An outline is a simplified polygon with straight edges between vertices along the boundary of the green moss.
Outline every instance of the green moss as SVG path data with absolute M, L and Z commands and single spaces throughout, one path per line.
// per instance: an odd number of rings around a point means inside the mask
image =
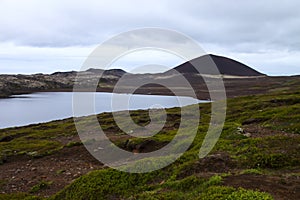
M 64 169 L 59 169 L 61 170 L 57 170 L 56 173 L 57 174 L 61 174 L 67 171 Z
M 288 94 L 282 93 L 276 93 L 265 95 L 261 95 L 231 99 L 228 102 L 227 123 L 229 121 L 242 123 L 249 119 L 256 119 L 255 123 L 271 129 L 283 131 L 291 133 L 300 133 L 300 96 L 298 92 L 293 92 Z
M 141 192 L 150 187 L 152 187 L 147 185 L 156 178 L 159 173 L 157 172 L 145 174 L 132 174 L 118 171 L 110 169 L 103 169 L 105 170 L 93 171 L 87 175 L 83 176 L 78 179 L 72 184 L 68 186 L 62 191 L 53 197 L 53 199 L 104 199 L 121 196 L 127 196 L 131 193 L 137 192 Z M 164 176 L 162 175 L 159 177 L 164 178 Z
M 242 174 L 255 174 L 259 175 L 263 174 L 262 170 L 258 169 L 246 169 L 241 172 L 239 173 Z
M 78 146 L 82 145 L 82 142 L 70 142 L 65 146 L 68 147 Z
M 271 137 L 257 138 L 249 138 L 241 140 L 219 140 L 215 148 L 215 151 L 224 151 L 230 153 L 234 159 L 238 161 L 238 162 L 241 167 L 254 168 L 273 168 L 277 169 L 280 168 L 298 166 L 300 163 L 300 137 L 278 136 L 269 136 Z
M 228 196 L 235 191 L 235 189 L 231 187 L 219 186 L 213 186 L 209 188 L 197 197 L 196 199 L 201 200 L 225 200 L 227 197 Z
M 201 200 L 273 200 L 273 197 L 267 193 L 250 190 L 246 190 L 242 188 L 236 189 L 231 187 L 217 186 L 213 186 L 203 193 L 196 199 Z
M 205 183 L 205 179 L 202 179 L 195 176 L 191 176 L 184 178 L 184 179 L 172 181 L 167 182 L 163 185 L 161 186 L 164 188 L 171 189 L 177 191 L 187 191 L 192 189 L 196 186 L 198 186 Z
M 30 189 L 30 193 L 35 193 L 41 191 L 39 190 L 43 190 L 49 188 L 49 186 L 53 183 L 51 182 L 41 181 L 41 182 L 35 185 Z
M 51 154 L 62 149 L 64 145 L 62 143 L 58 142 L 57 138 L 62 137 L 66 137 L 77 134 L 75 127 L 71 119 L 65 119 L 67 120 L 57 121 L 41 124 L 25 126 L 25 127 L 12 128 L 4 129 L 0 130 L 0 140 L 2 137 L 2 141 L 0 147 L 0 164 L 2 159 L 4 158 L 16 155 L 25 154 L 34 157 L 40 157 Z
M 235 199 L 244 200 L 273 200 L 273 197 L 270 195 L 266 193 L 262 192 L 254 191 L 250 190 L 246 190 L 242 188 L 240 188 L 240 189 L 230 194 L 227 198 L 229 200 L 237 200 Z

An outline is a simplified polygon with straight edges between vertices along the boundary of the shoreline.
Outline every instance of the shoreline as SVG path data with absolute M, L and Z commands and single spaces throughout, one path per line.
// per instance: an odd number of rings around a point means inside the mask
M 23 127 L 40 124 L 52 122 L 56 121 L 60 121 L 72 118 L 89 117 L 91 116 L 109 112 L 109 113 L 125 111 L 129 109 L 130 111 L 147 110 L 151 109 L 151 105 L 145 104 L 141 107 L 137 101 L 137 107 L 132 107 L 127 109 L 125 108 L 121 108 L 118 110 L 107 110 L 107 108 L 102 109 L 95 111 L 95 115 L 94 113 L 89 114 L 87 113 L 82 116 L 74 116 L 73 109 L 70 112 L 70 109 L 65 110 L 61 113 L 57 115 L 57 117 L 50 117 L 49 119 L 44 118 L 39 120 L 37 119 L 32 119 L 31 121 L 27 121 L 25 120 L 11 124 L 9 122 L 6 126 L 4 121 L 3 125 L 5 126 L 1 126 L 0 129 L 18 128 Z M 183 106 L 186 106 L 199 104 L 210 103 L 210 101 L 202 100 L 198 100 L 194 98 L 190 97 L 178 96 L 178 98 L 192 98 L 190 104 L 184 104 L 182 105 L 170 103 L 163 106 L 164 109 L 175 108 L 179 108 Z M 73 91 L 69 91 L 66 90 L 62 91 L 56 92 L 58 91 L 36 92 L 30 94 L 33 94 L 35 93 L 38 94 L 45 95 L 51 99 L 51 95 L 50 97 L 51 93 L 56 93 L 57 95 L 60 93 L 65 93 L 65 95 L 64 96 L 68 98 L 68 105 L 71 104 L 72 106 L 72 101 L 69 102 L 69 100 L 72 100 L 72 95 Z M 127 95 L 124 93 L 116 93 L 100 92 L 96 92 L 100 95 L 96 99 L 101 98 L 101 93 L 105 94 L 105 96 L 108 95 L 116 94 L 121 95 Z M 150 95 L 140 94 L 134 94 L 134 96 L 138 96 L 140 95 L 144 96 L 139 98 L 149 98 Z M 161 98 L 158 96 L 163 96 L 161 95 L 157 95 L 151 94 L 151 96 L 157 96 L 153 98 Z M 6 99 L 20 98 L 16 96 L 11 96 L 11 97 Z M 177 98 L 174 96 L 168 96 L 164 95 L 164 97 L 172 97 Z M 24 116 L 16 114 L 16 116 L 18 116 L 22 118 Z M 60 116 L 60 115 L 64 115 L 63 113 L 69 113 L 64 116 Z M 31 96 L 26 96 L 26 98 L 31 98 Z M 86 92 L 91 92 L 89 91 L 83 91 Z M 46 94 L 46 93 L 50 93 L 50 94 Z M 54 103 L 54 98 L 53 101 Z

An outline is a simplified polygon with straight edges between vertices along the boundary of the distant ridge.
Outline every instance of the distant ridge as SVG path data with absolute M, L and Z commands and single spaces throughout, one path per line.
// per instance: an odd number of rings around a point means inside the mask
M 220 74 L 224 75 L 239 76 L 267 76 L 255 70 L 244 64 L 232 59 L 225 57 L 209 54 L 206 55 L 202 56 L 191 60 L 180 65 L 171 70 L 170 70 L 165 73 L 171 73 L 174 69 L 179 72 L 185 74 L 197 73 L 201 72 L 201 74 L 206 74 L 217 75 L 217 73 L 216 72 L 212 70 L 212 61 L 214 62 L 220 73 Z M 196 67 L 197 69 L 194 68 Z
M 112 75 L 120 77 L 124 75 L 126 72 L 127 74 L 127 72 L 121 69 L 110 69 L 106 70 L 100 69 L 91 68 L 87 70 L 86 71 L 86 72 L 90 72 L 95 74 L 99 73 L 103 73 L 103 75 Z

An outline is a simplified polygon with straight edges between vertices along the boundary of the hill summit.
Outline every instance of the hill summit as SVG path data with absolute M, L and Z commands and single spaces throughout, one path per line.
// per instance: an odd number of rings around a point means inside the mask
M 209 54 L 195 58 L 180 65 L 171 70 L 167 71 L 168 74 L 174 70 L 175 70 L 181 73 L 186 74 L 192 74 L 197 73 L 215 75 L 220 74 L 215 70 L 215 65 L 221 74 L 224 75 L 239 76 L 264 76 L 266 75 L 259 72 L 244 64 L 232 59 L 225 57 Z

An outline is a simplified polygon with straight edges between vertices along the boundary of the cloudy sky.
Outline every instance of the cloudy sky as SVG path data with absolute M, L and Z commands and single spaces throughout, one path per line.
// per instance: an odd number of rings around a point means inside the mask
M 229 57 L 242 62 L 268 75 L 287 75 L 300 74 L 300 1 L 279 1 L 274 0 L 254 1 L 212 0 L 208 1 L 190 0 L 153 0 L 149 1 L 133 0 L 94 0 L 77 1 L 45 0 L 0 0 L 0 73 L 51 73 L 57 71 L 79 70 L 86 58 L 99 44 L 120 33 L 134 29 L 146 27 L 156 27 L 170 29 L 180 32 L 196 40 L 206 52 Z M 183 61 L 163 52 L 146 52 L 129 55 L 114 63 L 114 67 L 130 70 L 134 66 L 149 62 L 162 64 L 171 67 Z M 174 45 L 179 41 L 173 40 Z

